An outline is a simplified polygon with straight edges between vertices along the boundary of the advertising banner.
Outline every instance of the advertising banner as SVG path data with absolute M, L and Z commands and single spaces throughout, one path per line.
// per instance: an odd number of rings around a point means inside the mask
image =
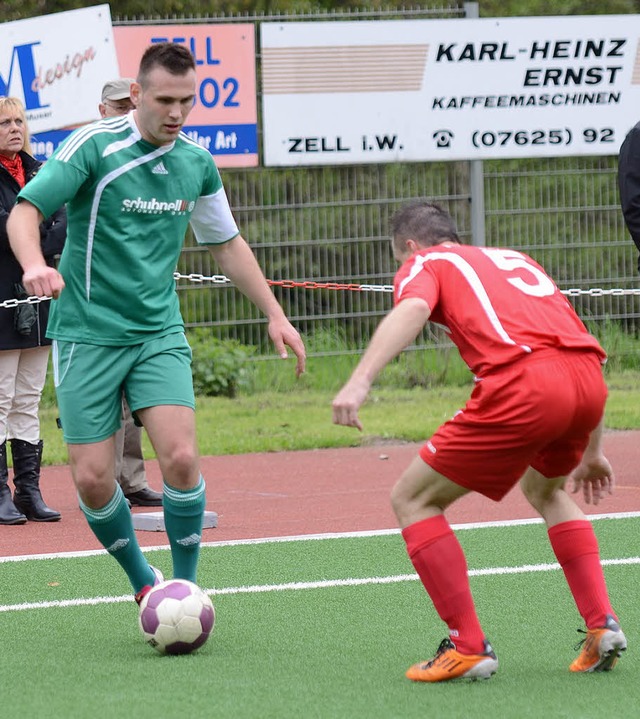
M 37 133 L 83 123 L 96 118 L 100 89 L 105 82 L 118 74 L 118 70 L 109 5 L 105 4 L 0 24 L 0 95 L 17 97 L 24 103 L 30 132 Z
M 265 164 L 273 166 L 455 160 L 615 154 L 629 129 L 640 119 L 640 15 L 597 16 L 530 17 L 477 19 L 262 23 L 261 30 Z
M 189 136 L 210 151 L 219 167 L 239 167 L 256 166 L 258 162 L 257 137 L 257 112 L 254 26 L 250 24 L 210 24 L 206 25 L 167 25 L 114 27 L 114 33 L 120 70 L 123 76 L 136 76 L 140 58 L 147 46 L 153 43 L 167 41 L 184 44 L 191 50 L 196 62 L 197 80 L 196 101 L 184 129 Z
M 144 51 L 152 43 L 167 41 L 185 44 L 193 54 L 196 62 L 197 81 L 196 100 L 183 131 L 215 156 L 218 167 L 249 167 L 258 165 L 257 114 L 254 25 L 250 24 L 220 25 L 146 25 L 113 27 L 113 35 L 117 64 L 104 79 L 88 88 L 85 96 L 90 100 L 91 114 L 86 120 L 97 120 L 101 88 L 105 81 L 119 77 L 136 77 L 140 59 Z M 32 135 L 32 147 L 37 158 L 43 160 L 51 156 L 57 145 L 70 134 L 71 129 L 58 125 L 56 130 Z

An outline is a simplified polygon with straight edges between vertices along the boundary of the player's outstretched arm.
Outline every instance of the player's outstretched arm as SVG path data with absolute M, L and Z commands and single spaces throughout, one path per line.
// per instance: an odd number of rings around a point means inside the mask
M 28 294 L 41 297 L 58 297 L 64 286 L 64 281 L 57 270 L 47 265 L 41 250 L 39 226 L 43 218 L 37 207 L 26 201 L 17 204 L 12 210 L 7 221 L 7 232 L 11 248 L 18 261 L 24 270 L 23 283 Z
M 613 494 L 615 483 L 615 479 L 611 465 L 605 456 L 602 449 L 602 438 L 604 423 L 604 418 L 591 434 L 589 444 L 585 451 L 580 463 L 569 476 L 573 482 L 573 493 L 578 493 L 581 488 L 586 503 L 596 505 L 608 494 Z
M 240 291 L 252 301 L 266 316 L 269 322 L 269 334 L 280 357 L 288 358 L 287 346 L 293 351 L 297 359 L 296 368 L 296 376 L 301 374 L 305 371 L 306 353 L 304 344 L 298 332 L 289 321 L 270 288 L 253 252 L 242 236 L 238 235 L 233 239 L 222 245 L 209 245 L 210 252 L 222 270 Z
M 373 382 L 383 368 L 415 339 L 428 320 L 431 311 L 427 302 L 418 298 L 409 298 L 397 305 L 381 322 L 375 332 L 367 349 L 347 382 L 333 400 L 333 423 L 348 426 L 352 426 L 362 430 L 362 425 L 358 416 L 358 410 L 365 400 Z

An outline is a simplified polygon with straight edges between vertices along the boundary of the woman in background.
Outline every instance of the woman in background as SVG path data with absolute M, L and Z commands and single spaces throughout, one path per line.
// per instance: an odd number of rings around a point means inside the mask
M 0 525 L 24 524 L 28 520 L 48 522 L 60 520 L 60 513 L 46 506 L 40 490 L 40 471 L 43 443 L 40 437 L 39 405 L 46 378 L 51 341 L 45 337 L 50 302 L 46 300 L 35 304 L 20 304 L 14 307 L 0 307 Z M 32 156 L 24 107 L 18 98 L 4 97 L 0 99 L 0 301 L 27 298 L 21 283 L 22 269 L 11 250 L 6 232 L 6 220 L 19 191 L 39 170 L 41 163 Z M 53 266 L 63 247 L 66 235 L 66 211 L 62 208 L 40 225 L 41 246 L 47 263 Z M 7 439 L 12 450 L 14 491 L 13 498 L 8 484 Z

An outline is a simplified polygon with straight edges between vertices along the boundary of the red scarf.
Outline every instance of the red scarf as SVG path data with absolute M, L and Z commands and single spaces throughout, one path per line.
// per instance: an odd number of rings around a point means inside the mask
M 16 181 L 21 188 L 23 188 L 25 184 L 25 173 L 21 158 L 19 154 L 16 154 L 13 160 L 2 154 L 0 154 L 0 164 L 2 164 Z

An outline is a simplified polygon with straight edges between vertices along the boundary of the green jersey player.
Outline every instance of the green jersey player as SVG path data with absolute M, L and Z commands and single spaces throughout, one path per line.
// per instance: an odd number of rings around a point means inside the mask
M 24 271 L 23 281 L 30 295 L 54 297 L 48 333 L 54 340 L 54 378 L 61 422 L 81 507 L 95 536 L 126 572 L 139 602 L 159 576 L 148 563 L 137 544 L 128 507 L 114 476 L 114 435 L 120 424 L 122 388 L 131 409 L 145 428 L 157 454 L 164 481 L 163 505 L 175 576 L 195 582 L 205 502 L 205 484 L 200 472 L 196 440 L 190 349 L 186 341 L 173 275 L 189 222 L 199 243 L 206 245 L 223 272 L 268 318 L 270 336 L 280 356 L 287 357 L 287 345 L 297 357 L 296 373 L 304 372 L 305 354 L 304 344 L 274 297 L 253 254 L 236 227 L 216 166 L 209 153 L 180 133 L 195 99 L 196 78 L 194 58 L 184 46 L 171 43 L 152 44 L 142 56 L 137 81 L 130 86 L 134 110 L 126 116 L 100 120 L 74 132 L 21 194 L 7 224 L 11 246 Z M 46 265 L 40 251 L 38 223 L 66 202 L 68 210 L 68 237 L 58 271 Z

